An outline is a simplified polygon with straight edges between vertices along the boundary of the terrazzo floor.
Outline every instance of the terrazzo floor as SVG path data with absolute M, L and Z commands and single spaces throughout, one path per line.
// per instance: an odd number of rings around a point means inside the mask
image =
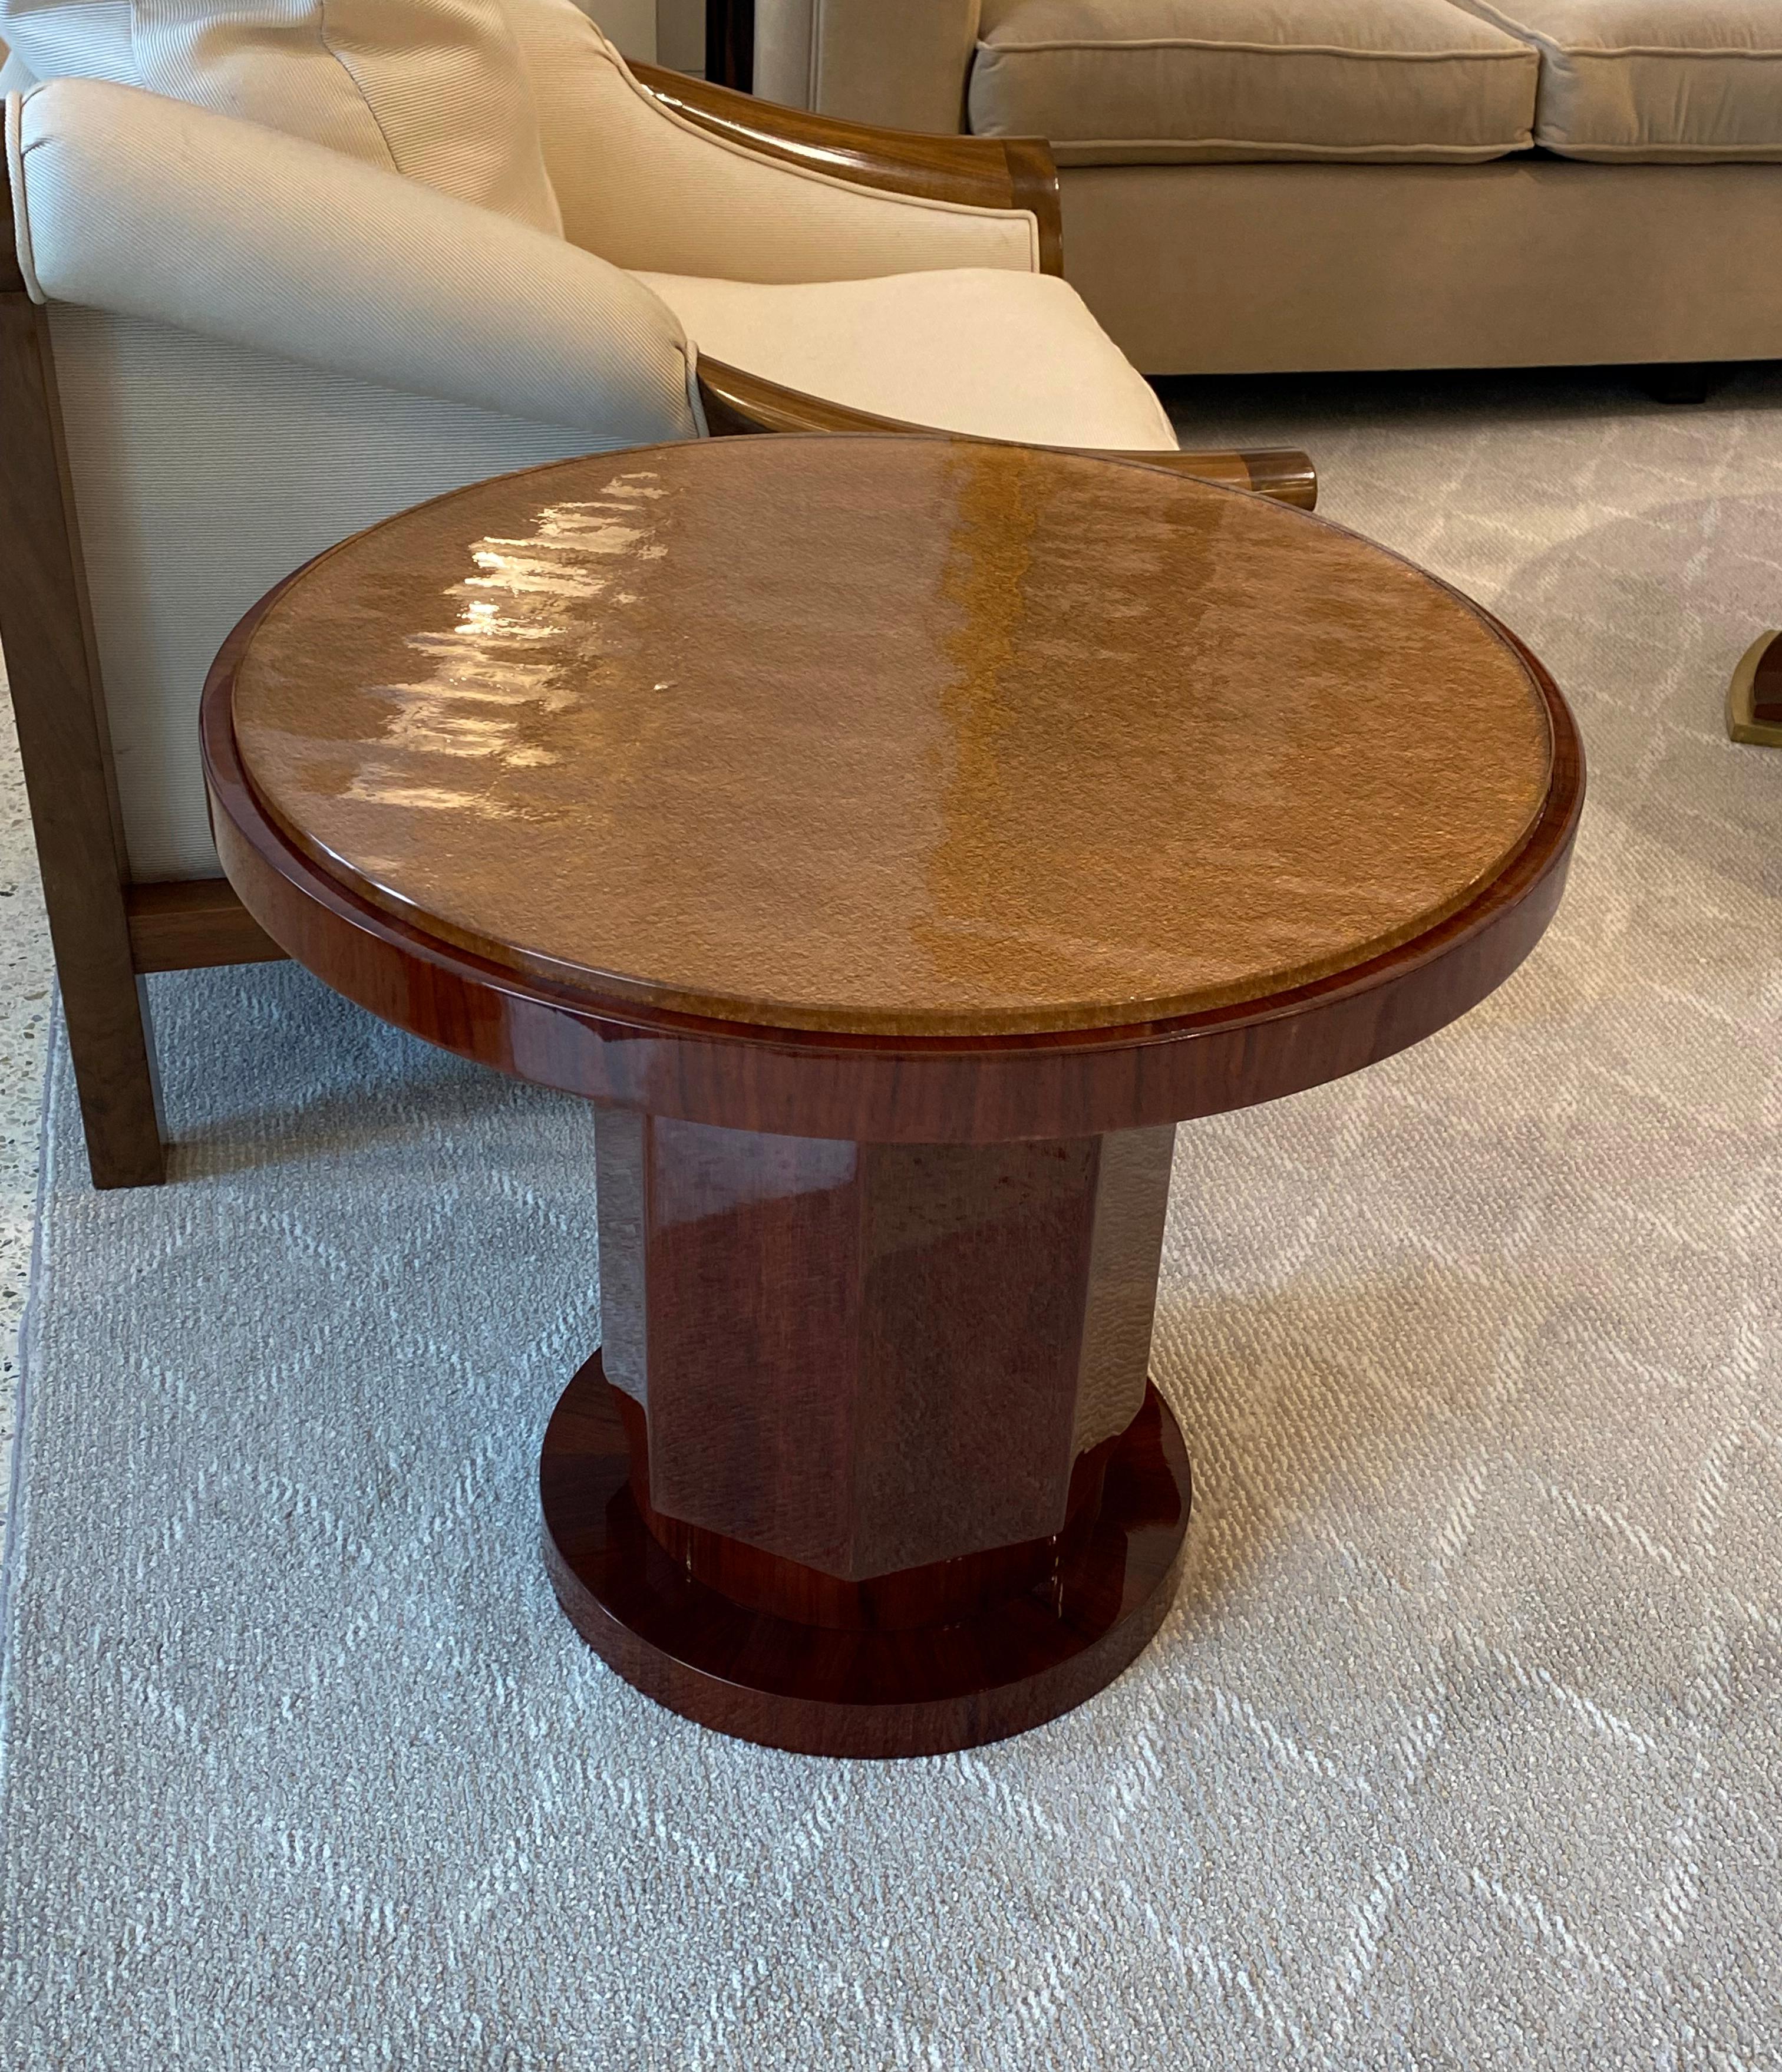
M 0 698 L 0 1529 L 10 1496 L 10 1461 L 18 1386 L 18 1334 L 28 1279 L 37 1186 L 39 1131 L 52 968 L 41 891 L 10 699 Z

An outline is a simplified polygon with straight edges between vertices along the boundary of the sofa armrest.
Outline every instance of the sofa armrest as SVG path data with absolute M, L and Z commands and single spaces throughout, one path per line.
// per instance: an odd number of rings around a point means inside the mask
M 707 422 L 712 436 L 812 433 L 888 435 L 922 434 L 929 429 L 892 420 L 788 388 L 756 374 L 701 356 L 696 373 Z M 1136 462 L 1261 495 L 1309 511 L 1316 503 L 1316 475 L 1308 454 L 1294 450 L 1275 449 L 1225 452 L 1115 451 L 1085 449 L 1106 458 Z M 934 432 L 932 435 L 960 440 L 968 435 Z
M 1029 212 L 1040 227 L 1040 271 L 1061 274 L 1061 223 L 1057 176 L 1049 146 L 1044 140 L 926 134 L 846 121 L 739 92 L 656 67 L 633 64 L 629 69 L 656 99 L 688 122 L 758 154 L 881 191 L 980 208 Z
M 768 101 L 894 130 L 951 134 L 964 130 L 966 92 L 979 24 L 980 0 L 755 0 L 753 89 Z

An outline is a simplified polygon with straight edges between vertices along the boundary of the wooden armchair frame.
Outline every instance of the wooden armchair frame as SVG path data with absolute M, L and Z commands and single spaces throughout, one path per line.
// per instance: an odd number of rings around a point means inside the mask
M 0 216 L 0 626 L 92 1179 L 99 1189 L 160 1182 L 166 1176 L 158 1088 L 143 980 L 151 972 L 277 960 L 285 954 L 257 927 L 225 879 L 159 883 L 132 882 L 63 427 L 47 311 L 29 298 L 18 262 L 9 211 Z M 990 207 L 1032 209 L 1040 224 L 1045 269 L 1060 271 L 1059 189 L 1046 146 L 1026 141 L 903 136 L 784 109 L 650 67 L 635 67 L 644 84 L 680 117 L 763 153 L 866 186 Z M 739 369 L 704 361 L 698 376 L 710 428 L 717 436 L 826 430 L 893 434 L 921 430 L 789 390 Z M 1206 454 L 1149 453 L 1127 456 L 1310 507 L 1316 484 L 1302 454 Z

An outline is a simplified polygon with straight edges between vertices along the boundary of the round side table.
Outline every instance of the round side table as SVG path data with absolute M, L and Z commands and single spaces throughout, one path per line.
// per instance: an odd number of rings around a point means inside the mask
M 934 1753 L 1011 1734 L 1079 1703 L 1134 1659 L 1168 1609 L 1189 1511 L 1188 1458 L 1147 1367 L 1176 1124 L 1304 1089 L 1403 1049 L 1479 1002 L 1533 948 L 1558 903 L 1583 797 L 1573 722 L 1541 667 L 1488 615 L 1403 561 L 1316 519 L 1134 464 L 942 439 L 769 438 L 713 442 L 593 457 L 482 483 L 400 516 L 322 555 L 251 610 L 221 652 L 204 695 L 203 742 L 219 853 L 251 913 L 294 956 L 370 1011 L 462 1055 L 594 1101 L 602 1346 L 567 1385 L 543 1442 L 545 1556 L 564 1610 L 615 1669 L 667 1706 L 728 1732 L 790 1749 L 855 1756 Z

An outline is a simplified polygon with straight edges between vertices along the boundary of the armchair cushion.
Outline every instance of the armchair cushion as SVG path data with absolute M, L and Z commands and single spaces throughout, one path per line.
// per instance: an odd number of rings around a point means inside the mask
M 1488 159 L 1529 146 L 1538 68 L 1529 43 L 1443 0 L 984 0 L 980 45 L 969 88 L 970 128 L 978 134 L 1046 136 L 1061 164 L 1301 159 L 1455 162 Z
M 1066 282 L 1049 276 L 957 268 L 874 280 L 775 286 L 650 273 L 641 277 L 677 314 L 702 352 L 796 389 L 912 424 L 1039 444 L 1136 450 L 1175 450 L 1177 442 L 1161 404 Z
M 0 35 L 37 80 L 77 77 L 133 86 L 301 137 L 544 229 L 560 229 L 524 68 L 499 0 L 232 0 L 226 8 L 210 0 L 0 0 Z
M 1782 159 L 1782 0 L 1459 0 L 1459 4 L 1537 47 L 1542 60 L 1534 140 L 1557 154 L 1584 159 L 1679 162 Z

